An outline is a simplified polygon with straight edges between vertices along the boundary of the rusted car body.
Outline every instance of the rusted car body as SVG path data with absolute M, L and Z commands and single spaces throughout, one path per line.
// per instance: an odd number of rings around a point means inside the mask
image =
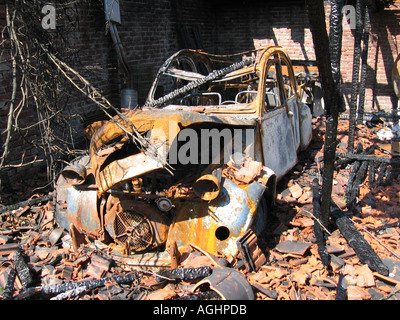
M 250 229 L 258 236 L 266 226 L 267 212 L 274 201 L 276 184 L 297 162 L 297 153 L 307 147 L 311 140 L 311 113 L 309 107 L 301 102 L 301 95 L 290 59 L 281 47 L 270 47 L 263 49 L 230 56 L 212 55 L 200 51 L 182 50 L 171 56 L 159 70 L 144 106 L 123 113 L 136 130 L 148 141 L 151 148 L 144 149 L 135 144 L 127 133 L 129 126 L 123 126 L 117 116 L 97 129 L 91 139 L 89 155 L 76 160 L 61 173 L 56 187 L 56 221 L 64 228 L 98 240 L 124 252 L 139 264 L 168 265 L 173 245 L 182 253 L 191 244 L 211 254 L 236 257 L 238 253 L 238 242 Z

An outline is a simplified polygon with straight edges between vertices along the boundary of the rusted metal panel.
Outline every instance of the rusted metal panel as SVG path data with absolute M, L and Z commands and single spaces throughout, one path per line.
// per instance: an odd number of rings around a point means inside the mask
M 272 111 L 265 113 L 262 125 L 262 140 L 265 165 L 274 171 L 278 179 L 282 178 L 297 162 L 297 158 L 296 149 L 294 144 L 293 133 L 291 129 L 291 122 L 284 107 L 279 107 Z M 275 152 L 271 152 L 271 150 L 276 150 Z
M 140 175 L 163 167 L 161 163 L 153 158 L 143 153 L 139 153 L 122 159 L 117 160 L 111 163 L 106 167 L 98 173 L 98 186 L 101 191 L 105 191 L 111 189 L 116 185 Z
M 221 191 L 217 198 L 209 202 L 187 202 L 180 207 L 171 226 L 168 241 L 175 241 L 179 248 L 184 249 L 188 244 L 192 243 L 213 254 L 231 255 L 235 256 L 238 251 L 236 242 L 250 227 L 254 219 L 259 201 L 265 190 L 265 184 L 255 181 L 248 185 L 237 185 L 229 179 L 225 178 L 222 184 Z M 267 180 L 268 176 L 263 178 Z
M 300 136 L 301 150 L 305 150 L 310 144 L 312 139 L 312 116 L 310 108 L 304 104 L 300 106 Z
M 69 221 L 75 225 L 79 230 L 85 230 L 85 233 L 92 235 L 99 235 L 100 229 L 100 221 L 97 210 L 97 190 L 79 190 L 73 187 L 68 188 L 67 195 L 67 210 L 66 214 L 69 218 Z

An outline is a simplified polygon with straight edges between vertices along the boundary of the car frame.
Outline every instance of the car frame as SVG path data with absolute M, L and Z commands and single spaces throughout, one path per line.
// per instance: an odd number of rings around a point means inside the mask
M 123 112 L 123 118 L 117 116 L 105 123 L 95 124 L 88 155 L 76 159 L 62 171 L 57 182 L 55 215 L 57 223 L 71 233 L 75 240 L 80 235 L 100 241 L 128 257 L 131 264 L 154 266 L 167 266 L 171 264 L 171 256 L 183 252 L 192 246 L 216 256 L 236 258 L 241 248 L 240 243 L 251 232 L 258 236 L 265 230 L 268 214 L 275 200 L 277 182 L 296 165 L 298 152 L 307 148 L 312 138 L 311 112 L 309 107 L 301 101 L 301 88 L 298 84 L 290 58 L 280 46 L 271 47 L 232 55 L 213 55 L 197 50 L 184 49 L 171 56 L 158 71 L 144 106 Z M 147 142 L 147 148 L 139 147 L 130 136 L 135 132 Z

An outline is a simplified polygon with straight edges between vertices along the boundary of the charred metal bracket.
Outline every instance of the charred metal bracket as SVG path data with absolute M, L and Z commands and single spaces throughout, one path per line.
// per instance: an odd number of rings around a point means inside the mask
M 255 233 L 250 229 L 237 241 L 237 246 L 247 272 L 255 272 L 266 262 L 266 258 L 264 254 L 259 247 L 257 243 L 258 239 Z

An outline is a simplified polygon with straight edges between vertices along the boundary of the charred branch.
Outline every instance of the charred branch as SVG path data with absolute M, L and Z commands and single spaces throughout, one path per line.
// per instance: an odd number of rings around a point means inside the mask
M 1 207 L 0 208 L 0 214 L 6 213 L 16 209 L 21 208 L 27 206 L 36 205 L 43 202 L 50 201 L 53 199 L 53 195 L 50 194 L 45 196 L 35 198 L 28 200 L 16 203 L 16 204 L 9 205 Z
M 338 123 L 338 116 L 342 100 L 340 97 L 339 85 L 340 75 L 340 65 L 342 30 L 341 26 L 343 1 L 331 1 L 330 34 L 329 39 L 326 31 L 325 16 L 323 2 L 312 0 L 307 0 L 307 6 L 311 30 L 313 37 L 313 41 L 324 92 L 324 98 L 326 105 L 326 128 L 324 154 L 324 166 L 320 213 L 322 222 L 324 226 L 328 225 L 330 210 L 330 205 L 336 148 L 337 127 Z
M 364 114 L 365 93 L 368 62 L 367 63 L 368 55 L 368 49 L 370 33 L 370 14 L 371 10 L 369 6 L 365 5 L 364 12 L 364 21 L 363 25 L 364 29 L 363 38 L 362 64 L 361 69 L 361 75 L 360 86 L 358 111 L 357 122 L 359 124 L 361 124 L 363 120 Z
M 38 293 L 42 295 L 58 295 L 69 292 L 65 295 L 59 297 L 62 298 L 67 297 L 104 286 L 106 282 L 113 281 L 118 284 L 129 283 L 133 282 L 137 277 L 137 273 L 131 273 L 131 274 L 115 276 L 111 277 L 107 277 L 100 279 L 89 279 L 77 282 L 71 282 L 59 284 L 49 285 L 42 287 L 38 287 L 30 288 L 26 290 L 21 292 L 16 298 L 18 300 L 23 299 L 27 299 Z
M 14 290 L 14 284 L 16 277 L 17 274 L 14 268 L 13 267 L 11 268 L 7 278 L 7 282 L 5 288 L 4 287 L 3 298 L 5 300 L 11 300 L 13 296 Z
M 325 235 L 324 231 L 319 223 L 314 223 L 314 232 L 316 240 L 318 247 L 318 252 L 320 256 L 321 260 L 326 267 L 330 266 L 330 257 L 326 247 Z M 320 217 L 320 193 L 318 179 L 314 179 L 312 184 L 313 198 L 313 215 L 318 221 Z
M 13 257 L 15 266 L 18 276 L 21 281 L 22 285 L 24 289 L 28 288 L 33 282 L 29 267 L 28 266 L 24 259 L 24 257 L 21 251 L 22 250 L 16 250 Z
M 200 267 L 198 268 L 178 268 L 170 270 L 163 270 L 159 271 L 157 275 L 162 277 L 165 278 L 176 280 L 185 280 L 183 281 L 193 280 L 210 276 L 212 271 L 210 267 Z M 159 279 L 162 280 L 162 278 Z
M 331 210 L 333 219 L 334 219 L 337 226 L 345 238 L 349 245 L 353 248 L 361 262 L 368 265 L 370 269 L 379 273 L 385 276 L 389 275 L 389 270 L 387 266 L 383 263 L 379 257 L 370 245 L 360 233 L 348 217 L 337 206 L 333 201 Z
M 354 44 L 353 67 L 352 83 L 351 94 L 350 109 L 349 128 L 349 134 L 348 149 L 349 153 L 352 153 L 354 149 L 354 136 L 356 119 L 357 105 L 359 86 L 359 74 L 361 51 L 362 29 L 362 11 L 364 0 L 356 0 L 356 26 L 354 38 Z
M 347 296 L 346 289 L 344 283 L 346 281 L 343 273 L 340 273 L 337 287 L 336 292 L 336 300 L 347 300 Z
M 366 161 L 361 162 L 363 163 L 356 162 L 353 167 L 353 169 L 350 174 L 349 181 L 346 191 L 346 198 L 347 206 L 350 207 L 354 204 L 358 195 L 360 185 L 365 179 L 367 175 L 368 166 L 368 162 Z
M 203 291 L 205 292 L 201 292 L 187 295 L 188 296 L 180 297 L 172 300 L 192 300 L 196 301 L 201 300 L 221 300 L 221 297 L 217 292 L 213 291 Z
M 373 156 L 363 154 L 347 153 L 338 153 L 337 156 L 347 158 L 352 160 L 367 161 L 374 161 L 380 163 L 384 163 L 394 165 L 400 165 L 400 160 L 383 157 Z

